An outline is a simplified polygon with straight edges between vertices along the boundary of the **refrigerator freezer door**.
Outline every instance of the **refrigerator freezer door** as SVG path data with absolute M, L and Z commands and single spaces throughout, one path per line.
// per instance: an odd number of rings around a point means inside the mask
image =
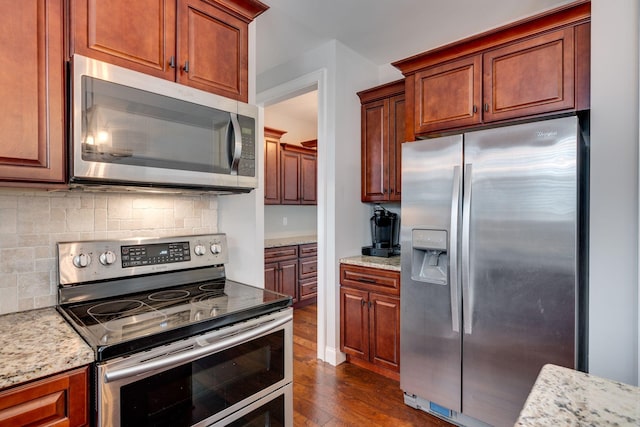
M 462 413 L 496 426 L 513 426 L 542 365 L 546 362 L 574 368 L 575 355 L 577 187 L 576 165 L 578 124 L 575 116 L 465 134 L 465 169 L 465 195 L 472 195 L 464 203 L 469 218 L 468 228 L 461 231 L 468 234 L 468 247 L 461 250 L 463 281 L 464 321 L 462 379 Z M 411 193 L 405 190 L 403 198 Z
M 457 272 L 457 259 L 460 201 L 461 193 L 462 135 L 403 143 L 402 151 L 403 160 L 402 177 L 403 187 L 401 233 L 401 378 L 401 388 L 407 393 L 416 395 L 457 411 L 461 410 L 461 382 L 460 369 L 461 359 L 459 282 Z

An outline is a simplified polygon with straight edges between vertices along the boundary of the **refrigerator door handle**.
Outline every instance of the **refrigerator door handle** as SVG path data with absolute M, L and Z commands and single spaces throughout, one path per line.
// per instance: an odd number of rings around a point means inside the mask
M 453 170 L 453 184 L 451 200 L 451 217 L 450 222 L 449 245 L 450 298 L 452 322 L 452 328 L 453 332 L 460 333 L 459 294 L 459 286 L 460 288 L 458 273 L 458 222 L 460 206 L 461 166 L 455 166 Z
M 473 307 L 473 297 L 470 279 L 470 212 L 472 193 L 471 179 L 472 171 L 472 163 L 466 163 L 464 173 L 464 187 L 462 215 L 462 252 L 461 256 L 462 276 L 463 308 L 463 320 L 464 332 L 470 336 L 472 333 L 472 327 L 473 321 L 472 317 Z

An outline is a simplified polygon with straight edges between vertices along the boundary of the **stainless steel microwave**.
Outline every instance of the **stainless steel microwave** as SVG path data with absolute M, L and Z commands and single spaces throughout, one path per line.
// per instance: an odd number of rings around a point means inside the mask
M 72 187 L 86 187 L 102 189 L 131 187 L 158 189 L 175 189 L 224 192 L 249 192 L 257 186 L 257 107 L 179 84 L 74 54 L 70 64 L 70 117 L 69 182 Z

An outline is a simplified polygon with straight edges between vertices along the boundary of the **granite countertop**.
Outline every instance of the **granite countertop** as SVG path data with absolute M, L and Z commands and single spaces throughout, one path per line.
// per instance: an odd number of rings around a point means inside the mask
M 286 237 L 266 239 L 264 241 L 265 248 L 271 248 L 287 246 L 313 243 L 317 243 L 317 235 L 308 235 L 306 236 L 300 236 Z
M 549 364 L 543 367 L 529 395 L 517 421 L 516 426 L 536 427 L 559 426 L 640 426 L 640 388 L 595 376 L 570 369 Z
M 94 352 L 53 307 L 49 308 L 13 313 L 0 316 L 0 389 L 28 381 L 44 377 L 94 362 Z
M 339 260 L 340 263 L 367 267 L 369 267 L 401 272 L 400 263 L 401 256 L 380 257 L 360 255 L 356 256 L 343 258 Z

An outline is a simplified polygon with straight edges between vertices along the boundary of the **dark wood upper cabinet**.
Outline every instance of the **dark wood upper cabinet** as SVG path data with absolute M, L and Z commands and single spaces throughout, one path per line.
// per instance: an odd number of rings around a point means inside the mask
M 574 29 L 569 27 L 486 52 L 483 56 L 483 71 L 484 103 L 483 121 L 488 122 L 575 108 L 574 73 Z
M 317 158 L 316 150 L 311 149 L 300 146 L 288 144 L 281 144 L 280 149 L 280 203 L 284 205 L 286 204 L 299 205 L 313 205 L 317 204 Z
M 361 101 L 361 199 L 364 202 L 377 202 L 400 201 L 401 195 L 401 145 L 405 140 L 405 110 L 404 81 L 400 80 L 363 91 L 357 93 Z
M 429 136 L 462 130 L 476 126 L 589 109 L 590 15 L 590 1 L 580 0 L 544 13 L 393 63 L 405 75 L 406 109 L 406 140 L 414 140 L 417 136 Z
M 479 110 L 482 100 L 482 58 L 480 54 L 431 67 L 416 73 L 414 78 L 415 82 L 414 96 L 419 108 L 415 115 L 415 125 L 416 133 L 424 133 L 443 128 L 467 126 L 481 123 L 481 114 Z
M 145 73 L 170 80 L 175 80 L 175 71 L 171 66 L 171 56 L 175 63 L 176 28 L 176 0 L 139 0 L 135 1 L 123 0 L 70 0 L 70 15 L 71 25 L 70 54 L 76 53 Z
M 77 53 L 152 75 L 246 102 L 248 98 L 248 24 L 269 7 L 256 0 L 141 0 L 133 2 L 122 0 L 70 0 L 71 32 L 69 54 Z
M 280 180 L 280 138 L 287 132 L 271 128 L 264 127 L 264 134 L 265 139 L 264 146 L 264 156 L 265 160 L 264 169 L 264 201 L 265 205 L 280 204 L 281 200 L 280 191 L 281 187 Z
M 232 98 L 247 102 L 248 90 L 248 25 L 249 21 L 238 18 L 226 12 L 212 1 L 194 0 L 178 0 L 178 47 L 177 51 L 178 65 L 177 82 Z
M 0 110 L 0 128 L 3 134 L 0 146 L 0 180 L 6 185 L 46 186 L 52 183 L 65 183 L 64 118 L 64 33 L 63 29 L 64 15 L 63 0 L 25 0 L 18 2 L 5 2 L 2 20 L 2 42 L 0 46 L 1 55 L 8 61 L 0 74 L 0 94 L 3 101 Z

